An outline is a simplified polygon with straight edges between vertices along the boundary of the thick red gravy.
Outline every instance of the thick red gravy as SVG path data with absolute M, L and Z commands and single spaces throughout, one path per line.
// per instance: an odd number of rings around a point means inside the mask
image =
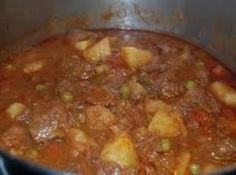
M 138 174 L 142 175 L 169 174 L 183 175 L 190 174 L 201 174 L 236 163 L 236 85 L 235 76 L 211 56 L 200 49 L 181 40 L 161 34 L 141 31 L 109 30 L 92 30 L 90 31 L 76 31 L 51 38 L 13 57 L 8 61 L 2 64 L 0 70 L 0 148 L 16 156 L 38 164 L 64 171 L 88 175 L 93 174 L 106 175 L 118 174 L 127 175 Z

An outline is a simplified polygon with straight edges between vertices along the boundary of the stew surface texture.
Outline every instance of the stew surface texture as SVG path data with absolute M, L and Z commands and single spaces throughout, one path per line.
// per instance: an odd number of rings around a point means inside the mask
M 38 164 L 64 171 L 85 175 L 167 175 L 171 174 L 180 175 L 199 175 L 230 165 L 236 165 L 236 83 L 235 76 L 211 56 L 196 47 L 175 38 L 160 34 L 141 31 L 114 30 L 73 31 L 67 34 L 53 37 L 34 46 L 15 56 L 0 65 L 0 149 L 8 152 L 13 155 Z

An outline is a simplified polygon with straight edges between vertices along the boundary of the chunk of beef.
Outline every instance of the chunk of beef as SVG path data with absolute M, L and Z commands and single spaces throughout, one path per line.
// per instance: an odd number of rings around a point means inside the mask
M 72 81 L 82 80 L 86 80 L 92 78 L 95 74 L 94 65 L 86 62 L 82 60 L 79 56 L 73 55 L 75 56 L 65 58 L 62 63 L 63 70 L 66 78 Z
M 164 96 L 166 98 L 170 98 L 177 97 L 183 94 L 184 92 L 185 91 L 183 86 L 181 82 L 176 81 L 174 82 L 162 82 L 160 85 L 161 92 L 162 96 Z
M 219 162 L 235 162 L 236 160 L 236 141 L 231 138 L 225 138 L 227 139 L 220 140 L 215 143 L 210 144 L 209 149 L 210 158 L 214 161 Z
M 212 95 L 205 90 L 200 88 L 197 88 L 186 92 L 184 96 L 181 97 L 178 101 L 176 105 L 179 110 L 183 115 L 187 115 L 190 110 L 195 107 L 198 107 L 203 109 L 209 113 L 210 114 L 215 114 L 220 112 L 220 105 L 215 99 Z
M 49 140 L 58 137 L 62 137 L 64 132 L 64 129 L 69 127 L 70 120 L 72 119 L 72 115 L 71 117 L 70 112 L 61 102 L 57 101 L 53 101 L 43 104 L 35 104 L 33 107 L 31 119 L 29 123 L 29 128 L 32 136 L 36 142 L 41 142 Z
M 216 118 L 212 115 L 211 115 L 204 110 L 198 108 L 194 108 L 190 113 L 190 115 L 188 115 L 188 117 L 186 121 L 186 124 L 190 131 L 200 133 L 204 135 L 209 135 L 213 133 L 215 134 L 217 130 L 217 122 Z
M 32 140 L 30 134 L 28 130 L 20 124 L 16 124 L 18 123 L 14 124 L 5 132 L 0 137 L 2 141 L 7 147 L 23 151 L 29 149 L 33 146 Z
M 113 95 L 113 93 L 106 88 L 104 88 L 93 86 L 89 86 L 91 87 L 88 87 L 86 92 L 83 95 L 83 99 L 84 97 L 85 101 L 94 105 L 99 105 L 106 106 L 113 105 L 117 104 L 117 99 L 115 95 Z
M 92 107 L 88 107 L 86 112 L 87 114 L 88 124 L 90 128 L 97 129 L 106 129 L 108 128 L 117 122 L 117 118 L 116 117 L 111 111 L 106 108 L 102 106 L 90 106 Z
M 149 68 L 148 69 L 144 69 L 145 73 L 141 73 L 140 76 L 141 83 L 143 82 L 145 88 L 150 90 L 151 94 L 155 94 L 164 99 L 174 98 L 184 94 L 185 90 L 182 83 L 183 82 L 187 79 L 190 79 L 194 77 L 194 71 L 189 71 L 189 67 L 191 67 L 191 65 L 194 59 L 192 55 L 189 53 L 181 53 L 181 52 L 177 54 L 172 54 L 166 55 L 165 59 L 162 59 L 162 60 L 159 65 L 155 65 L 149 66 Z
M 105 86 L 112 90 L 118 89 L 126 82 L 128 78 L 131 74 L 131 71 L 128 69 L 126 69 L 114 67 L 114 69 L 111 69 L 109 72 L 106 76 L 102 76 L 98 77 L 97 82 L 98 80 L 98 83 L 102 85 L 107 85 Z

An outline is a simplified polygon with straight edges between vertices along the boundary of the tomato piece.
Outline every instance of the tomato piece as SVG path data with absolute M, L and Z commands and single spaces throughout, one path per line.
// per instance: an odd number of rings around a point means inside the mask
M 193 109 L 191 113 L 191 115 L 190 115 L 192 120 L 198 122 L 200 130 L 201 131 L 207 134 L 212 133 L 212 129 L 213 131 L 215 127 L 215 119 L 209 114 L 205 111 L 200 109 Z
M 53 162 L 53 161 L 61 159 L 64 155 L 64 153 L 62 145 L 54 142 L 50 143 L 46 146 L 46 147 L 41 150 L 41 152 L 43 156 L 44 158 L 45 156 L 45 160 L 46 158 L 48 162 Z
M 109 65 L 113 66 L 111 67 L 120 68 L 126 68 L 127 67 L 124 62 L 120 57 L 114 57 L 112 58 L 107 61 Z

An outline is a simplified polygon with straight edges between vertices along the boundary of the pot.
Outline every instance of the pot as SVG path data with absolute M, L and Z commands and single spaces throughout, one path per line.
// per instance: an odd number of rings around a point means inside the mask
M 21 46 L 28 45 L 51 35 L 75 28 L 115 28 L 138 29 L 156 31 L 175 35 L 193 43 L 201 47 L 218 58 L 232 70 L 236 73 L 236 0 L 230 0 L 226 2 L 220 0 L 215 0 L 214 3 L 209 0 L 187 1 L 189 0 L 95 0 L 72 0 L 68 1 L 60 0 L 41 1 L 35 0 L 2 0 L 0 3 L 0 40 L 1 56 L 6 57 L 11 52 Z
M 53 35 L 74 29 L 83 28 L 110 28 L 137 29 L 161 32 L 176 36 L 197 45 L 217 58 L 236 74 L 236 0 L 230 0 L 225 1 L 219 0 L 209 1 L 211 0 L 199 0 L 195 1 L 183 0 L 98 0 L 69 0 L 71 1 L 59 0 L 42 1 L 34 0 L 1 0 L 0 5 L 0 59 L 3 60 L 18 51 L 37 42 Z M 229 171 L 233 173 L 232 169 Z

